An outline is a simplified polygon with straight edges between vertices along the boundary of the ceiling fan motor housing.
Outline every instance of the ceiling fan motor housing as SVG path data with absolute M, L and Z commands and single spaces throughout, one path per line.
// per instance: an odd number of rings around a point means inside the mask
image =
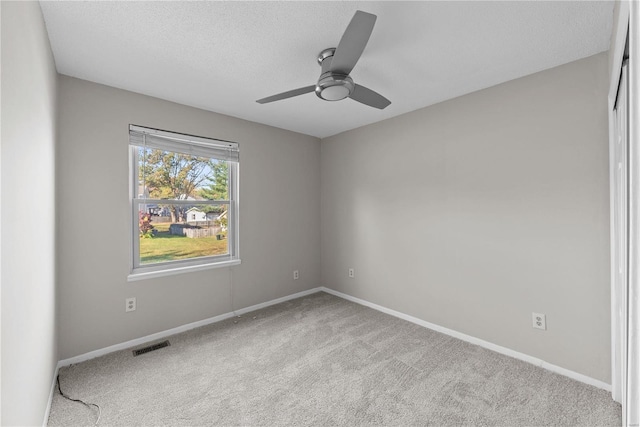
M 331 60 L 335 52 L 335 48 L 330 48 L 322 51 L 318 56 L 318 62 L 322 69 L 322 73 L 317 83 L 315 90 L 316 95 L 323 100 L 332 101 L 336 101 L 341 100 L 349 96 L 353 92 L 355 85 L 352 79 L 348 75 L 339 73 L 333 73 L 330 71 Z

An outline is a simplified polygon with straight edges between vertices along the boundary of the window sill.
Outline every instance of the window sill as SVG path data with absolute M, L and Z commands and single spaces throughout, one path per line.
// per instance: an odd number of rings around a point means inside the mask
M 189 266 L 170 268 L 156 271 L 140 272 L 134 272 L 128 275 L 127 280 L 128 282 L 144 280 L 154 278 L 174 275 L 204 270 L 233 266 L 241 264 L 241 259 L 235 259 L 233 260 L 223 261 L 219 262 Z

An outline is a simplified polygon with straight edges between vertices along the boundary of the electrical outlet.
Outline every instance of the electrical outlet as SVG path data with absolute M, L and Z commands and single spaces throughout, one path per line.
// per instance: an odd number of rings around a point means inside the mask
M 299 278 L 299 270 L 294 270 L 293 273 L 293 278 L 294 280 L 298 280 Z
M 137 310 L 136 309 L 136 298 L 134 297 L 132 298 L 127 298 L 125 301 L 125 312 L 129 312 Z
M 349 268 L 348 272 L 348 276 L 351 278 L 355 278 L 355 273 L 354 268 Z
M 532 313 L 532 318 L 533 328 L 542 329 L 542 330 L 546 330 L 546 316 L 545 314 L 537 313 Z

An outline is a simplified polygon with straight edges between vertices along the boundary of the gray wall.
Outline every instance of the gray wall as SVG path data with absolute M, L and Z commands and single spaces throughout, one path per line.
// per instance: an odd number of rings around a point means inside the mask
M 320 144 L 318 139 L 60 75 L 58 170 L 60 333 L 60 358 L 64 359 L 164 330 L 225 313 L 318 286 L 320 282 L 319 226 Z M 240 250 L 242 265 L 127 283 L 129 270 L 130 222 L 128 167 L 128 124 L 134 124 L 240 142 L 241 147 L 240 180 Z M 125 298 L 136 296 L 138 305 L 136 312 L 124 313 Z M 292 272 L 299 268 L 301 278 L 294 282 Z
M 340 291 L 529 355 L 610 384 L 609 195 L 608 191 L 607 52 L 323 140 L 321 151 L 322 284 Z M 533 330 L 531 312 L 547 313 L 547 331 Z M 348 267 L 355 267 L 355 279 L 348 279 Z
M 2 124 L 1 139 L 1 267 L 2 301 L 1 311 L 2 425 L 42 425 L 57 360 L 55 265 L 55 191 L 56 71 L 40 8 L 37 2 L 16 3 L 1 1 L 1 120 Z

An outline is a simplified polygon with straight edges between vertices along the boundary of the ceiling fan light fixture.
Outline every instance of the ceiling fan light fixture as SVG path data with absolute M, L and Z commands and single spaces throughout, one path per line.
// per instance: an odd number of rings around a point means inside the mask
M 322 99 L 328 101 L 336 101 L 341 100 L 349 96 L 349 89 L 342 85 L 335 85 L 324 88 L 318 88 L 315 93 Z
M 316 95 L 320 98 L 327 101 L 337 101 L 349 97 L 355 88 L 353 81 L 349 76 L 337 75 L 330 75 L 321 79 L 318 83 L 315 90 Z

